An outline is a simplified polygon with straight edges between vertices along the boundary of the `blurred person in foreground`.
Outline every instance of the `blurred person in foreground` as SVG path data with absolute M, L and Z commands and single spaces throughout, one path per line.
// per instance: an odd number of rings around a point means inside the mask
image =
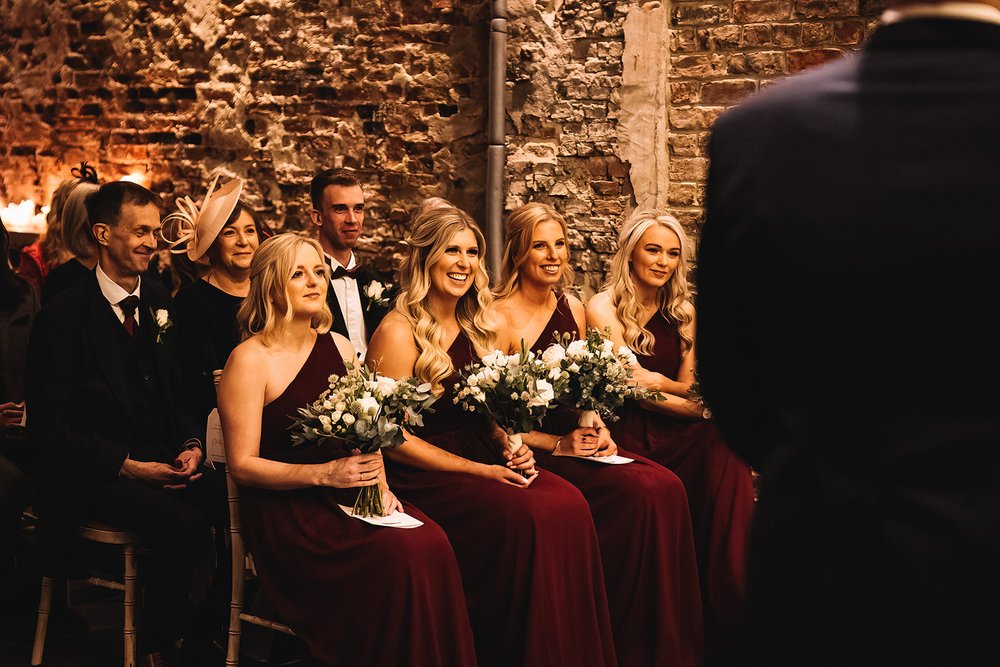
M 1000 1 L 957 3 L 895 2 L 860 54 L 783 81 L 721 116 L 711 138 L 706 221 L 699 252 L 698 344 L 703 392 L 731 446 L 761 473 L 761 490 L 750 546 L 747 663 L 752 665 L 975 664 L 992 652 L 1000 602 L 1000 360 L 1000 326 L 991 311 L 999 282 L 994 259 L 1000 252 L 1000 180 L 996 166 L 1000 143 Z

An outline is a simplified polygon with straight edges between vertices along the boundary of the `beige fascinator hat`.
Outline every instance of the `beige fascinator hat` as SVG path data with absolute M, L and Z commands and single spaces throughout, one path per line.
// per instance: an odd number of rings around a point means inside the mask
M 186 253 L 193 262 L 203 257 L 222 229 L 238 203 L 244 180 L 236 178 L 215 189 L 220 176 L 216 176 L 209 187 L 205 197 L 199 206 L 189 197 L 181 197 L 175 202 L 179 210 L 164 218 L 161 230 L 161 236 L 170 247 L 170 252 L 176 254 Z

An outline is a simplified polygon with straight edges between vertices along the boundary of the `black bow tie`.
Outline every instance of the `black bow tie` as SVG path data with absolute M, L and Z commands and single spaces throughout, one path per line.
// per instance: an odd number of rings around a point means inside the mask
M 360 265 L 355 265 L 355 267 L 351 269 L 345 269 L 342 265 L 333 270 L 332 279 L 337 279 L 345 277 L 356 279 L 361 270 Z

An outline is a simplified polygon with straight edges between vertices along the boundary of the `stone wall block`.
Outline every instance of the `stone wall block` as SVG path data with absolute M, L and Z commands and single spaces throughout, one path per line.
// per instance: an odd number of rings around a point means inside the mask
M 733 17 L 735 22 L 740 23 L 786 20 L 791 17 L 791 0 L 736 0 L 733 4 Z
M 859 11 L 858 0 L 794 0 L 794 15 L 806 18 L 826 18 L 850 16 L 857 16 Z
M 701 93 L 701 100 L 703 104 L 720 105 L 731 105 L 740 102 L 748 95 L 756 91 L 757 87 L 757 82 L 749 79 L 731 79 L 733 80 L 712 81 L 704 84 Z
M 843 57 L 844 52 L 840 50 L 831 48 L 820 48 L 822 49 L 802 50 L 796 50 L 788 52 L 789 73 L 793 73 L 819 65 Z
M 676 2 L 671 4 L 671 23 L 676 26 L 693 25 L 720 24 L 730 21 L 732 16 L 732 9 L 727 2 L 708 3 L 704 2 Z

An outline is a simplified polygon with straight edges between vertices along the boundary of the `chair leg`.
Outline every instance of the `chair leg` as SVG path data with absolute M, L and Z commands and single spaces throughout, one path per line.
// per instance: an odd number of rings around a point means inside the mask
M 127 543 L 124 547 L 124 661 L 125 667 L 136 667 L 136 636 L 135 622 L 136 580 L 137 573 L 136 560 L 136 545 Z
M 230 618 L 228 632 L 228 642 L 225 667 L 238 667 L 242 622 L 240 616 L 242 612 L 245 577 L 245 564 L 237 568 L 234 563 L 232 578 L 232 589 L 230 609 Z
M 53 582 L 52 577 L 46 576 L 42 578 L 41 589 L 34 641 L 31 660 L 31 665 L 36 666 L 41 664 L 47 627 L 51 604 L 52 588 Z

